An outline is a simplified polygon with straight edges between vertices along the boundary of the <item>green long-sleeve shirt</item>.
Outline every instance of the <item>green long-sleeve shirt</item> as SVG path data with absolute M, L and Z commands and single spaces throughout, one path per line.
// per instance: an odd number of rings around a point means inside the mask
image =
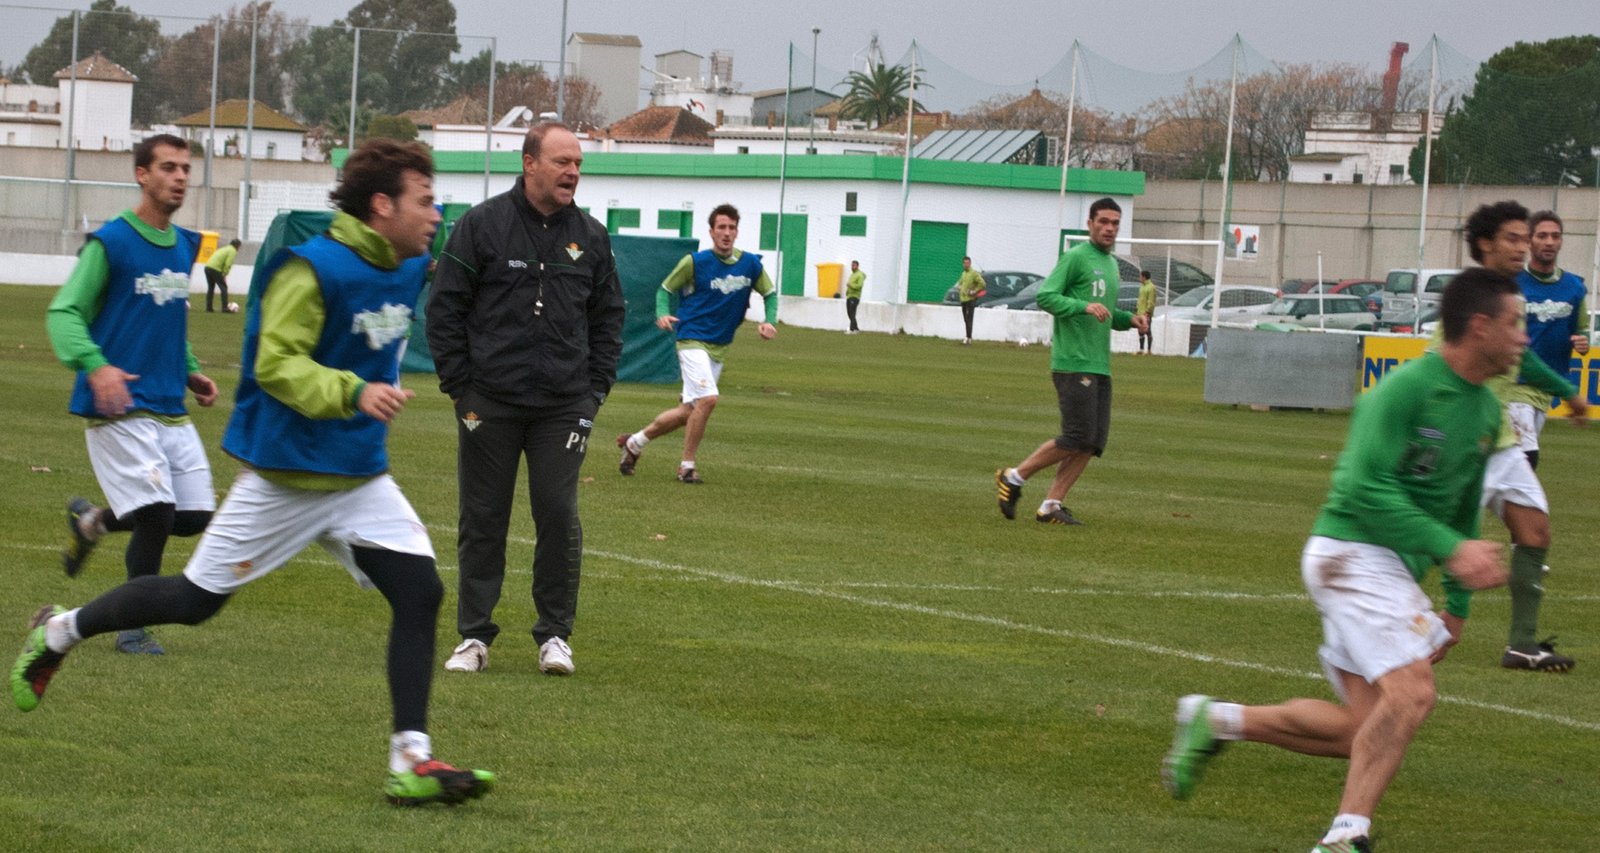
M 1511 402 L 1527 402 L 1528 388 L 1537 396 L 1535 405 L 1545 406 L 1551 397 L 1567 399 L 1577 395 L 1577 388 L 1543 361 L 1532 349 L 1525 348 L 1520 365 L 1498 376 L 1490 378 L 1485 384 L 1504 407 Z M 1502 420 L 1494 449 L 1503 449 L 1518 443 L 1515 431 L 1508 416 Z M 1436 326 L 1428 347 L 1429 351 L 1437 351 L 1442 342 L 1443 326 Z M 1519 374 L 1527 384 L 1518 385 Z
M 325 366 L 311 358 L 326 322 L 326 308 L 314 269 L 304 260 L 296 257 L 284 263 L 274 273 L 259 302 L 261 321 L 255 369 L 257 382 L 264 391 L 308 419 L 340 419 L 353 417 L 366 382 L 354 373 Z M 400 264 L 392 243 L 351 215 L 339 211 L 329 229 L 329 237 L 354 249 L 366 262 L 390 271 Z M 319 491 L 336 491 L 355 487 L 367 479 L 325 474 L 256 470 L 265 479 L 289 487 Z
M 963 303 L 973 301 L 981 291 L 985 290 L 986 286 L 980 271 L 976 269 L 967 269 L 961 274 L 956 283 L 958 289 L 959 299 Z
M 1487 387 L 1466 381 L 1453 371 L 1438 352 L 1428 352 L 1393 371 L 1356 402 L 1345 447 L 1335 465 L 1330 492 L 1312 529 L 1314 535 L 1381 546 L 1397 552 L 1419 582 L 1434 564 L 1446 561 L 1462 541 L 1478 537 L 1483 474 L 1502 420 L 1502 404 Z M 1471 593 L 1447 574 L 1444 579 L 1447 611 L 1464 619 L 1468 614 Z
M 205 266 L 219 272 L 225 277 L 230 273 L 237 256 L 237 249 L 230 243 L 216 250 L 207 261 Z
M 846 283 L 846 298 L 853 299 L 860 299 L 866 278 L 866 274 L 859 269 L 851 273 Z
M 692 255 L 685 255 L 663 281 L 656 293 L 656 317 L 661 318 L 671 315 L 671 301 L 674 294 L 694 282 L 694 264 Z M 763 266 L 761 275 L 751 288 L 763 297 L 766 323 L 775 324 L 777 320 L 779 301 L 775 286 Z M 727 348 L 732 344 L 716 344 L 695 340 L 681 340 L 677 342 L 678 349 L 703 349 L 716 361 L 723 361 Z M 727 257 L 719 257 L 720 261 L 730 266 L 738 261 L 743 252 L 735 247 Z
M 109 363 L 88 330 L 103 307 L 110 269 L 105 247 L 99 240 L 91 239 L 85 244 L 67 281 L 53 299 L 47 311 L 46 330 L 57 358 L 68 368 L 88 373 Z M 165 230 L 158 230 L 143 222 L 129 209 L 119 214 L 146 239 L 163 249 L 176 246 L 177 232 L 171 225 Z M 186 341 L 186 366 L 189 373 L 197 372 L 201 365 Z
M 1115 307 L 1119 278 L 1117 259 L 1090 242 L 1083 242 L 1062 255 L 1054 269 L 1041 285 L 1036 300 L 1039 307 L 1054 316 L 1051 365 L 1052 372 L 1077 372 L 1110 375 L 1110 333 L 1114 330 L 1126 330 L 1132 326 L 1133 314 Z M 1102 322 L 1087 312 L 1090 303 L 1098 303 L 1110 311 L 1110 322 Z
M 1135 314 L 1144 315 L 1151 315 L 1156 307 L 1157 291 L 1153 281 L 1146 280 L 1141 283 L 1137 299 Z

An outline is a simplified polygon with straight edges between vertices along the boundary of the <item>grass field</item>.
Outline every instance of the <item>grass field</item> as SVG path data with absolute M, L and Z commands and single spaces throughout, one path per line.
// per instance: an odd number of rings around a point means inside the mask
M 119 657 L 104 636 L 75 650 L 37 712 L 0 711 L 0 763 L 13 775 L 0 798 L 0 837 L 15 850 L 822 849 L 1307 850 L 1336 807 L 1345 763 L 1238 744 L 1215 762 L 1193 801 L 1172 802 L 1157 779 L 1175 697 L 1197 690 L 1247 702 L 1330 694 L 1317 672 L 1318 622 L 1298 580 L 1298 557 L 1348 423 L 1345 414 L 1240 411 L 1201 402 L 1202 361 L 1118 356 L 1112 447 L 1088 471 L 1068 503 L 1089 526 L 1065 529 L 999 517 L 990 478 L 1055 431 L 1047 349 L 785 328 L 768 344 L 746 330 L 734 348 L 701 462 L 706 486 L 675 483 L 676 436 L 650 446 L 634 478 L 619 477 L 611 441 L 674 400 L 671 386 L 619 386 L 601 413 L 580 491 L 587 545 L 573 678 L 537 674 L 528 588 L 532 527 L 520 502 L 499 639 L 486 674 L 435 679 L 432 730 L 441 759 L 498 771 L 502 784 L 491 796 L 458 809 L 394 810 L 380 797 L 389 721 L 382 665 L 387 608 L 316 550 L 249 588 L 206 626 L 162 628 L 165 658 Z M 1442 698 L 1377 816 L 1381 850 L 1594 850 L 1600 723 L 1599 503 L 1589 497 L 1597 432 L 1548 428 L 1541 473 L 1552 498 L 1556 536 L 1543 623 L 1580 662 L 1569 677 L 1502 672 L 1497 665 L 1509 609 L 1503 590 L 1480 594 L 1464 641 L 1438 670 Z M 76 581 L 59 571 L 63 503 L 74 493 L 99 497 L 76 420 L 64 413 L 70 375 L 50 354 L 41 323 L 50 289 L 0 286 L 2 625 L 12 644 L 39 603 L 78 604 L 121 581 L 120 541 L 111 540 Z M 431 376 L 410 377 L 419 395 L 392 432 L 394 474 L 432 531 L 448 593 L 439 626 L 440 662 L 454 643 L 455 426 Z M 193 345 L 232 401 L 240 319 L 193 313 Z M 236 469 L 217 449 L 228 406 L 195 413 L 222 488 Z M 165 571 L 180 571 L 194 541 L 173 540 Z M 1037 478 L 1022 500 L 1029 513 L 1044 489 Z

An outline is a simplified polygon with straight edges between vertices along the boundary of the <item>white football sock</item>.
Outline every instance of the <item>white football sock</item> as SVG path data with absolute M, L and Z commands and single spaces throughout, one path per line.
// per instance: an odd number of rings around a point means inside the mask
M 431 740 L 428 734 L 416 731 L 401 731 L 394 733 L 391 737 L 390 763 L 391 771 L 398 773 L 411 770 L 418 764 L 431 759 Z
M 1348 840 L 1370 835 L 1371 819 L 1365 816 L 1350 814 L 1340 814 L 1334 820 L 1328 832 L 1321 841 L 1328 843 Z
M 680 461 L 680 469 L 694 470 L 696 466 L 695 461 L 685 460 Z
M 46 645 L 52 652 L 65 653 L 83 639 L 77 628 L 77 618 L 80 608 L 50 618 L 46 624 Z
M 626 443 L 628 450 L 636 454 L 641 453 L 645 446 L 652 440 L 645 433 L 643 429 L 629 436 Z
M 1025 484 L 1025 479 L 1021 477 L 1016 468 L 1008 468 L 1004 473 L 1004 479 L 1009 483 L 1013 485 L 1020 486 Z
M 1060 500 L 1046 499 L 1041 504 L 1038 510 L 1038 514 L 1043 515 L 1048 513 L 1061 506 Z
M 1242 704 L 1226 702 L 1214 702 L 1209 706 L 1208 719 L 1212 727 L 1214 736 L 1219 740 L 1234 741 L 1243 739 Z

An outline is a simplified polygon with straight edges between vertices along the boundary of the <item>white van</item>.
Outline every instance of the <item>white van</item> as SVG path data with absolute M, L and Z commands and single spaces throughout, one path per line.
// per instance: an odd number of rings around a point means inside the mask
M 1444 288 L 1461 270 L 1457 268 L 1397 268 L 1387 273 L 1383 290 L 1380 320 L 1380 327 L 1391 327 L 1397 324 L 1412 325 L 1418 322 L 1419 299 L 1422 313 L 1427 313 L 1429 309 L 1436 309 L 1441 299 Z

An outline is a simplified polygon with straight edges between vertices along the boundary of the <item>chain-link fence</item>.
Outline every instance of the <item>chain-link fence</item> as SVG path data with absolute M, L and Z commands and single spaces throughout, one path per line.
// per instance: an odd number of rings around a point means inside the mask
M 1474 62 L 1440 41 L 1393 49 L 1377 72 L 1366 62 L 1283 63 L 1241 37 L 1195 68 L 1161 73 L 1146 46 L 1102 52 L 1076 42 L 1063 43 L 1061 58 L 1035 79 L 1004 84 L 978 79 L 914 43 L 894 60 L 875 41 L 856 52 L 847 68 L 817 62 L 814 43 L 793 42 L 787 79 L 752 83 L 784 94 L 756 93 L 745 117 L 735 96 L 722 101 L 723 128 L 787 125 L 783 151 L 904 153 L 907 138 L 914 148 L 907 175 L 961 146 L 935 151 L 936 137 L 1014 131 L 989 159 L 1061 170 L 1066 191 L 1080 187 L 1091 169 L 1144 174 L 1124 236 L 1203 244 L 1126 244 L 1128 254 L 1170 257 L 1230 282 L 1272 284 L 1296 277 L 1379 277 L 1392 266 L 1455 266 L 1463 254 L 1456 227 L 1476 203 L 1506 197 L 1559 211 L 1567 220 L 1567 265 L 1592 274 L 1600 176 L 1600 67 L 1591 36 L 1504 51 L 1488 64 Z M 319 196 L 334 179 L 328 153 L 368 134 L 423 137 L 438 150 L 513 151 L 540 114 L 557 112 L 582 129 L 602 124 L 598 85 L 569 76 L 563 88 L 544 64 L 499 61 L 494 38 L 454 34 L 452 17 L 424 21 L 381 18 L 362 3 L 334 26 L 311 27 L 260 2 L 204 17 L 154 17 L 121 12 L 0 6 L 14 29 L 47 32 L 0 85 L 0 250 L 70 252 L 79 233 L 130 204 L 128 148 L 145 135 L 169 131 L 190 140 L 196 156 L 191 193 L 177 221 L 249 240 L 261 237 L 276 210 Z M 1079 212 L 1062 201 L 1053 222 L 1037 223 L 1050 243 L 1081 228 Z M 904 113 L 914 78 L 917 115 L 908 128 Z M 1418 144 L 1430 126 L 1439 133 L 1432 148 Z M 485 156 L 483 194 L 492 190 Z

